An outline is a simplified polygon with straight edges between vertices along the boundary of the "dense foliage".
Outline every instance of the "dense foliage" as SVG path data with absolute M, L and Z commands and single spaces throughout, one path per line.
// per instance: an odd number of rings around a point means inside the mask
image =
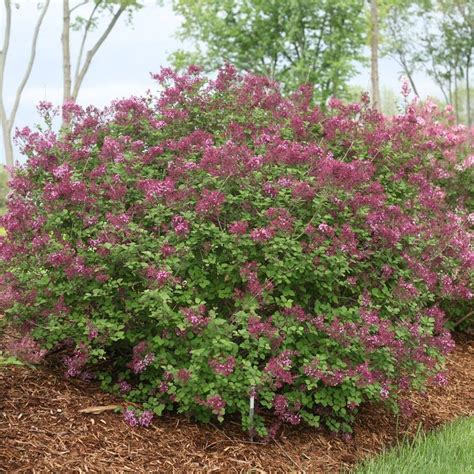
M 173 8 L 183 19 L 179 32 L 181 38 L 187 41 L 191 38 L 195 41 L 196 51 L 176 51 L 172 57 L 175 67 L 192 64 L 204 64 L 209 71 L 215 71 L 226 62 L 231 62 L 241 71 L 247 71 L 272 77 L 291 90 L 301 83 L 319 84 L 314 95 L 322 104 L 332 95 L 339 97 L 348 93 L 348 79 L 356 73 L 355 61 L 362 61 L 362 49 L 366 41 L 366 17 L 363 0 L 272 0 L 172 0 Z
M 454 345 L 437 302 L 472 298 L 469 276 L 473 263 L 467 212 L 448 204 L 443 188 L 459 167 L 469 168 L 472 157 L 457 161 L 469 151 L 463 128 L 440 124 L 449 118 L 432 104 L 408 104 L 405 114 L 387 119 L 368 107 L 365 96 L 361 104 L 344 105 L 332 98 L 327 114 L 312 105 L 310 88 L 303 87 L 287 100 L 281 96 L 277 85 L 264 77 L 240 76 L 228 65 L 214 81 L 205 81 L 193 67 L 182 77 L 165 68 L 156 78 L 164 87 L 161 95 L 116 101 L 104 111 L 67 104 L 63 108 L 67 126 L 59 135 L 47 127 L 42 131 L 20 130 L 17 135 L 28 161 L 12 178 L 8 214 L 1 219 L 9 234 L 1 239 L 0 254 L 7 270 L 2 277 L 1 304 L 9 320 L 23 330 L 24 338 L 13 346 L 16 354 L 36 363 L 52 350 L 63 354 L 67 377 L 99 378 L 105 387 L 143 405 L 143 412 L 125 411 L 128 423 L 148 425 L 152 416 L 174 408 L 205 421 L 239 413 L 244 427 L 266 434 L 265 413 L 272 411 L 280 422 L 326 424 L 332 429 L 348 431 L 361 402 L 380 399 L 409 411 L 400 391 L 422 388 L 428 380 L 444 384 L 443 359 Z M 54 111 L 49 104 L 40 106 L 49 125 Z M 249 418 L 249 398 L 253 396 L 257 407 L 254 421 Z

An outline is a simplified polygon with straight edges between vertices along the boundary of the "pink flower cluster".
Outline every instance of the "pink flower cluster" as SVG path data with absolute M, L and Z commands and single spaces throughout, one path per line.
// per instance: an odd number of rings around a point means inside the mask
M 172 223 L 174 230 L 178 236 L 186 236 L 190 231 L 190 227 L 189 223 L 184 217 L 177 215 L 172 218 Z
M 205 403 L 212 411 L 213 413 L 218 415 L 223 414 L 224 411 L 226 406 L 226 401 L 219 395 L 213 395 L 209 397 L 208 397 Z
M 36 364 L 42 361 L 48 352 L 46 349 L 42 349 L 40 345 L 29 336 L 25 335 L 19 340 L 13 342 L 8 345 L 8 349 L 11 354 L 17 357 L 22 360 L 32 364 Z
M 199 328 L 207 326 L 208 322 L 209 322 L 209 318 L 205 316 L 206 310 L 205 305 L 201 305 L 197 308 L 183 308 L 181 311 L 185 317 L 188 322 L 191 326 L 195 328 Z
M 225 200 L 225 197 L 223 193 L 219 191 L 204 190 L 201 197 L 196 205 L 196 212 L 198 215 L 211 216 L 217 216 L 221 213 L 221 208 Z
M 145 271 L 146 278 L 153 282 L 155 282 L 160 286 L 164 285 L 170 279 L 172 275 L 168 270 L 164 269 L 160 269 L 150 266 Z
M 138 417 L 136 413 L 133 409 L 128 409 L 124 411 L 123 416 L 124 420 L 129 426 L 134 427 L 139 426 L 148 427 L 152 422 L 154 417 L 153 412 L 149 410 L 144 410 Z
M 82 374 L 85 367 L 89 359 L 89 353 L 87 346 L 81 342 L 74 350 L 71 356 L 67 356 L 63 359 L 67 369 L 65 375 L 68 377 L 76 377 Z
M 155 358 L 154 354 L 150 351 L 149 347 L 149 343 L 146 341 L 142 341 L 133 347 L 133 356 L 132 360 L 129 364 L 129 366 L 135 374 L 141 373 L 150 365 L 154 362 Z
M 291 410 L 287 399 L 284 395 L 275 395 L 273 402 L 273 406 L 276 414 L 280 419 L 293 425 L 296 425 L 300 423 L 301 419 L 300 415 L 298 413 L 299 407 L 295 406 Z
M 265 368 L 265 372 L 269 373 L 274 378 L 275 384 L 277 388 L 282 387 L 284 383 L 290 385 L 294 382 L 295 376 L 291 373 L 292 363 L 292 356 L 298 354 L 294 351 L 288 351 L 284 351 L 277 356 L 270 359 Z
M 209 366 L 217 373 L 224 376 L 228 376 L 232 374 L 234 370 L 236 361 L 234 356 L 228 356 L 224 362 L 217 359 L 209 359 Z

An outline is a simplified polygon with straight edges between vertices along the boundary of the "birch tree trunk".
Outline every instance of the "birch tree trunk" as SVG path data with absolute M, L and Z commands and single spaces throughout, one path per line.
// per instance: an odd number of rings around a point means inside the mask
M 74 85 L 71 96 L 72 100 L 77 100 L 81 85 L 93 59 L 99 49 L 111 32 L 119 18 L 126 9 L 126 5 L 121 5 L 115 13 L 107 27 L 92 48 L 87 52 L 85 60 L 81 68 L 80 65 L 80 61 L 82 54 L 82 50 L 80 55 L 74 80 Z M 86 27 L 84 34 L 84 43 L 88 32 L 91 19 L 90 19 Z M 81 43 L 81 50 L 83 49 L 83 45 Z M 70 63 L 69 65 L 69 75 L 70 73 Z
M 6 60 L 10 43 L 11 27 L 11 0 L 5 0 L 6 22 L 3 44 L 0 53 L 0 118 L 2 125 L 2 134 L 4 145 L 5 159 L 7 166 L 13 167 L 14 163 L 14 159 L 13 148 L 11 140 L 11 135 L 19 106 L 24 89 L 29 79 L 35 61 L 38 37 L 45 16 L 50 4 L 50 0 L 46 0 L 42 7 L 34 29 L 31 45 L 30 53 L 25 71 L 16 91 L 12 108 L 10 113 L 7 112 L 3 98 L 4 96 L 4 84 Z
M 459 113 L 458 88 L 458 78 L 456 68 L 454 70 L 454 103 L 456 120 L 456 124 L 459 124 L 460 120 Z
M 76 64 L 74 75 L 72 75 L 70 42 L 71 24 L 71 16 L 72 12 L 80 7 L 89 3 L 87 0 L 81 2 L 71 8 L 69 0 L 63 0 L 63 27 L 61 39 L 62 43 L 63 61 L 63 103 L 70 100 L 75 102 L 77 98 L 84 79 L 89 69 L 91 63 L 94 57 L 113 29 L 115 25 L 121 16 L 127 9 L 136 7 L 135 2 L 130 0 L 118 2 L 118 9 L 116 10 L 106 28 L 91 48 L 85 55 L 84 62 L 83 57 L 85 50 L 86 40 L 100 10 L 107 3 L 106 0 L 95 0 L 95 4 L 85 24 Z
M 3 95 L 5 72 L 6 57 L 7 57 L 10 42 L 11 26 L 11 4 L 9 0 L 4 0 L 6 16 L 4 37 L 2 47 L 0 51 L 0 116 L 2 127 L 2 134 L 4 146 L 5 158 L 7 166 L 13 166 L 13 154 L 10 135 L 8 131 L 9 127 L 9 119 L 4 106 Z
M 71 99 L 71 91 L 72 87 L 71 78 L 71 67 L 70 44 L 70 11 L 69 0 L 63 0 L 63 27 L 61 39 L 62 43 L 63 63 L 63 104 Z
M 467 62 L 466 71 L 466 96 L 467 118 L 467 123 L 469 127 L 472 125 L 471 108 L 470 86 L 470 77 L 469 79 L 470 71 L 470 57 Z
M 379 111 L 381 110 L 380 92 L 379 80 L 378 61 L 379 35 L 379 21 L 377 4 L 377 0 L 370 0 L 370 18 L 371 36 L 370 41 L 371 45 L 371 92 L 372 106 Z
M 10 168 L 14 166 L 14 157 L 12 144 L 11 140 L 11 136 L 9 132 L 8 122 L 2 120 L 2 135 L 4 147 L 5 159 L 6 165 Z M 3 110 L 0 109 L 0 113 L 3 114 Z

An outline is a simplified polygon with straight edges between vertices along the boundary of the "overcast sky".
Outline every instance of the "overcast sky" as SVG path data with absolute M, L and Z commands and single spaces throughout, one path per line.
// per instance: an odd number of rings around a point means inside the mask
M 180 18 L 174 13 L 166 0 L 164 6 L 159 6 L 157 1 L 148 0 L 144 7 L 134 14 L 132 24 L 128 26 L 125 18 L 120 20 L 94 59 L 80 91 L 78 102 L 84 104 L 105 105 L 115 98 L 139 94 L 155 86 L 148 73 L 158 71 L 161 66 L 168 64 L 167 58 L 170 53 L 184 46 L 176 39 L 175 34 L 180 24 Z M 32 125 L 37 121 L 36 104 L 41 100 L 47 100 L 59 105 L 62 97 L 62 55 L 60 39 L 61 31 L 62 0 L 52 0 L 43 24 L 38 43 L 37 57 L 31 77 L 25 89 L 17 116 L 16 126 Z M 13 9 L 12 35 L 6 69 L 6 80 L 4 92 L 4 100 L 9 111 L 14 98 L 14 92 L 24 71 L 31 44 L 30 41 L 38 12 L 36 0 L 24 0 L 18 2 L 21 8 Z M 379 62 L 381 84 L 392 89 L 398 93 L 400 89 L 400 69 L 394 60 L 383 59 Z M 440 95 L 435 85 L 425 74 L 420 73 L 416 77 L 416 85 L 423 95 Z M 368 69 L 360 68 L 360 73 L 350 82 L 367 90 L 370 86 L 370 77 Z M 4 27 L 3 1 L 0 10 L 0 42 L 3 37 Z M 3 143 L 0 142 L 0 162 L 4 162 L 3 155 Z M 73 47 L 78 45 L 78 34 L 73 34 Z M 75 68 L 76 50 L 72 49 L 72 64 Z M 98 33 L 104 28 L 105 22 L 98 26 Z

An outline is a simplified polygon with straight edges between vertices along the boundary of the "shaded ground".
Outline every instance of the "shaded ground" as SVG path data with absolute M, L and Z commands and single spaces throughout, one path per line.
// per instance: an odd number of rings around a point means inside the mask
M 398 420 L 381 406 L 365 406 L 356 425 L 353 440 L 346 441 L 325 431 L 306 428 L 285 428 L 278 440 L 268 444 L 251 444 L 238 424 L 230 422 L 218 427 L 198 425 L 179 416 L 167 416 L 157 420 L 150 428 L 129 428 L 120 415 L 110 412 L 95 415 L 79 413 L 80 409 L 98 405 L 121 403 L 120 399 L 100 392 L 97 387 L 75 380 L 65 380 L 59 375 L 45 369 L 32 370 L 25 367 L 0 367 L 0 472 L 30 473 L 43 472 L 65 473 L 100 472 L 147 472 L 223 472 L 227 473 L 248 472 L 338 472 L 394 443 L 405 435 L 413 435 L 420 426 L 427 430 L 460 416 L 474 415 L 474 340 L 462 338 L 448 361 L 450 378 L 448 387 L 430 388 L 425 395 L 411 397 L 415 410 L 412 418 Z

